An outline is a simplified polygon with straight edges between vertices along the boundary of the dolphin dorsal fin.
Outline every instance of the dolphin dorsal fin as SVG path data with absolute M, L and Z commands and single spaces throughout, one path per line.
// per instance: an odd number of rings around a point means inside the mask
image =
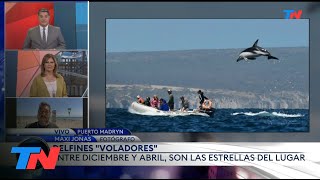
M 258 39 L 259 40 L 258 38 L 253 45 L 252 47 L 256 47 L 258 43 Z

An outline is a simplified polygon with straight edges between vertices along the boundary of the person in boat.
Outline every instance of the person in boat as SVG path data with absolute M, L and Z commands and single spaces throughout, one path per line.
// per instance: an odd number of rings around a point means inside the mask
M 173 111 L 174 109 L 174 97 L 172 93 L 172 90 L 169 89 L 168 91 L 169 97 L 168 105 L 170 109 L 170 111 Z
M 143 103 L 145 102 L 143 98 L 138 95 L 137 98 L 137 102 L 141 104 L 145 104 Z
M 202 106 L 205 100 L 209 100 L 208 99 L 205 95 L 204 97 L 204 93 L 200 90 L 196 93 L 198 93 L 200 102 L 199 101 L 200 106 L 199 104 L 199 109 L 202 109 Z
M 158 109 L 159 105 L 159 100 L 157 96 L 158 95 L 154 95 L 152 100 L 151 101 L 151 107 L 153 107 L 157 109 Z
M 183 95 L 181 98 L 180 96 L 181 103 L 181 107 L 180 111 L 188 111 L 189 109 L 189 103 L 187 99 L 186 98 L 185 99 Z
M 202 110 L 208 111 L 212 110 L 213 106 L 212 100 L 211 102 L 209 99 L 208 99 L 204 100 L 204 101 L 202 105 Z
M 144 105 L 149 106 L 151 106 L 150 101 L 150 97 L 147 97 L 144 103 Z
M 165 111 L 169 111 L 169 107 L 165 100 L 161 98 L 160 101 L 160 105 L 159 110 Z

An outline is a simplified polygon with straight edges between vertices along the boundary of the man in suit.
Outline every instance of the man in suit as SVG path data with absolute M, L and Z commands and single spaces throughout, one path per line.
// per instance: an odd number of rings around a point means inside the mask
M 57 27 L 49 25 L 50 15 L 48 9 L 43 8 L 38 11 L 39 26 L 34 27 L 30 29 L 29 30 L 23 46 L 23 49 L 65 49 L 66 45 L 63 37 L 59 27 Z

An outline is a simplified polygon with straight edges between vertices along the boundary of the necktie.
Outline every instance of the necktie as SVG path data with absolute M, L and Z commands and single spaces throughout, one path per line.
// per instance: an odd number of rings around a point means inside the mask
M 43 40 L 46 44 L 46 39 L 45 28 L 43 28 Z

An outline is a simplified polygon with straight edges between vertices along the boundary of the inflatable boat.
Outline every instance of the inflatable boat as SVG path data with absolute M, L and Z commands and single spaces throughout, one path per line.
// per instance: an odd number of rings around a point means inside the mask
M 142 104 L 135 102 L 134 102 L 130 105 L 129 110 L 130 114 L 131 113 L 143 115 L 158 116 L 184 116 L 193 115 L 209 117 L 213 115 L 214 114 L 214 110 L 208 111 L 200 110 L 200 111 L 196 109 L 187 111 L 182 111 L 178 110 L 174 111 L 162 111 L 152 107 Z

